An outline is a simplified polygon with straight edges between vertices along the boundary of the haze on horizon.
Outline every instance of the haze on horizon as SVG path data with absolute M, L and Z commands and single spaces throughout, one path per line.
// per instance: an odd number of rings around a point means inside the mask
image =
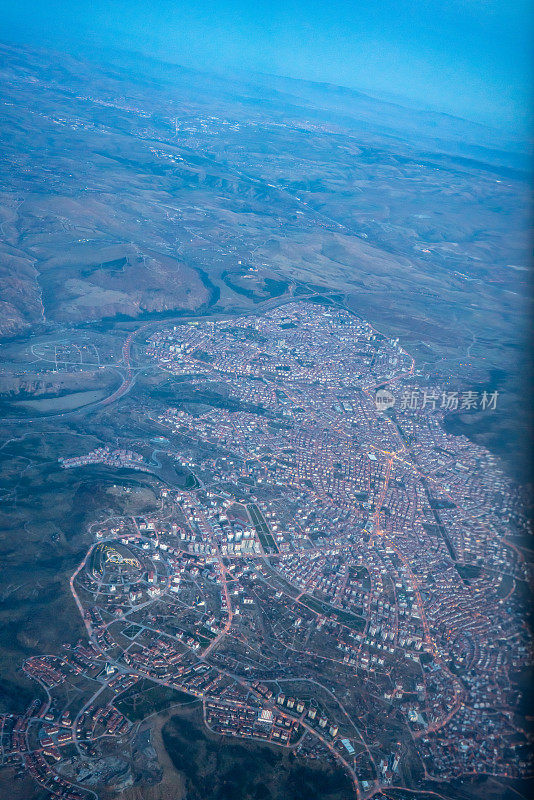
M 529 0 L 381 0 L 380 4 L 331 0 L 257 0 L 253 4 L 244 0 L 198 0 L 194 4 L 179 0 L 151 0 L 149 6 L 139 0 L 103 0 L 62 2 L 58 0 L 22 0 L 15 6 L 8 0 L 1 0 L 3 40 L 84 52 L 90 58 L 92 48 L 122 48 L 193 68 L 213 71 L 244 70 L 341 85 L 375 94 L 405 98 L 426 107 L 498 127 L 521 138 L 530 136 L 533 14 Z

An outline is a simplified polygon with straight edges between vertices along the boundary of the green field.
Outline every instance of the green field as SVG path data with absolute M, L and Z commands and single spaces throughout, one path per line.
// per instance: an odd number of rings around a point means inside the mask
M 276 544 L 268 526 L 260 510 L 256 504 L 252 504 L 246 507 L 258 535 L 261 544 L 264 550 L 267 554 L 272 553 L 278 553 L 279 550 Z

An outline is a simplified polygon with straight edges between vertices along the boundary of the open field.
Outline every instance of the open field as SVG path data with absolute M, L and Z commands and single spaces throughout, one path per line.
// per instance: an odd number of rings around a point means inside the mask
M 206 733 L 201 726 L 201 714 L 196 710 L 187 710 L 178 715 L 173 715 L 162 731 L 163 741 L 176 769 L 185 776 L 188 795 L 192 800 L 342 800 L 350 790 L 350 785 L 342 773 L 317 765 L 310 766 L 301 760 L 272 746 L 234 742 L 230 739 Z

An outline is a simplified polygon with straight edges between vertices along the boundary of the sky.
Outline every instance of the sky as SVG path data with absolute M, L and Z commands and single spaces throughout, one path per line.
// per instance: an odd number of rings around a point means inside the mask
M 530 0 L 305 0 L 79 0 L 0 0 L 1 39 L 69 50 L 83 43 L 90 57 L 92 47 L 115 47 L 136 51 L 189 67 L 213 71 L 240 69 L 337 84 L 383 96 L 408 98 L 426 106 L 525 135 L 529 134 L 533 81 L 534 9 Z

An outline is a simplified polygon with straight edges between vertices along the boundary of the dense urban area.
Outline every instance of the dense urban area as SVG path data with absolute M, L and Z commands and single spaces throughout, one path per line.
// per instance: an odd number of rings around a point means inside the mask
M 422 375 L 398 339 L 388 338 L 343 308 L 295 300 L 263 314 L 162 326 L 148 336 L 144 355 L 174 378 L 225 389 L 226 403 L 197 416 L 169 405 L 156 418 L 163 431 L 156 451 L 176 461 L 190 475 L 183 489 L 161 488 L 157 514 L 109 518 L 91 526 L 88 551 L 70 578 L 71 591 L 87 634 L 60 654 L 27 658 L 22 668 L 45 692 L 21 716 L 2 716 L 2 763 L 21 766 L 54 796 L 73 799 L 98 796 L 98 786 L 110 778 L 116 791 L 133 785 L 132 761 L 141 759 L 146 780 L 158 780 L 158 761 L 134 715 L 136 691 L 144 682 L 201 702 L 204 726 L 222 736 L 278 745 L 310 760 L 328 759 L 344 769 L 356 798 L 379 797 L 385 787 L 485 773 L 515 778 L 528 773 L 528 737 L 519 720 L 520 695 L 511 678 L 528 664 L 529 640 L 515 588 L 527 578 L 525 563 L 514 540 L 524 524 L 521 495 L 488 451 L 444 430 L 443 415 L 452 406 L 481 403 L 491 414 L 499 399 L 434 383 Z M 102 462 L 115 468 L 147 469 L 141 453 L 107 447 L 61 460 L 65 470 Z M 389 400 L 384 409 L 377 399 L 385 389 Z

